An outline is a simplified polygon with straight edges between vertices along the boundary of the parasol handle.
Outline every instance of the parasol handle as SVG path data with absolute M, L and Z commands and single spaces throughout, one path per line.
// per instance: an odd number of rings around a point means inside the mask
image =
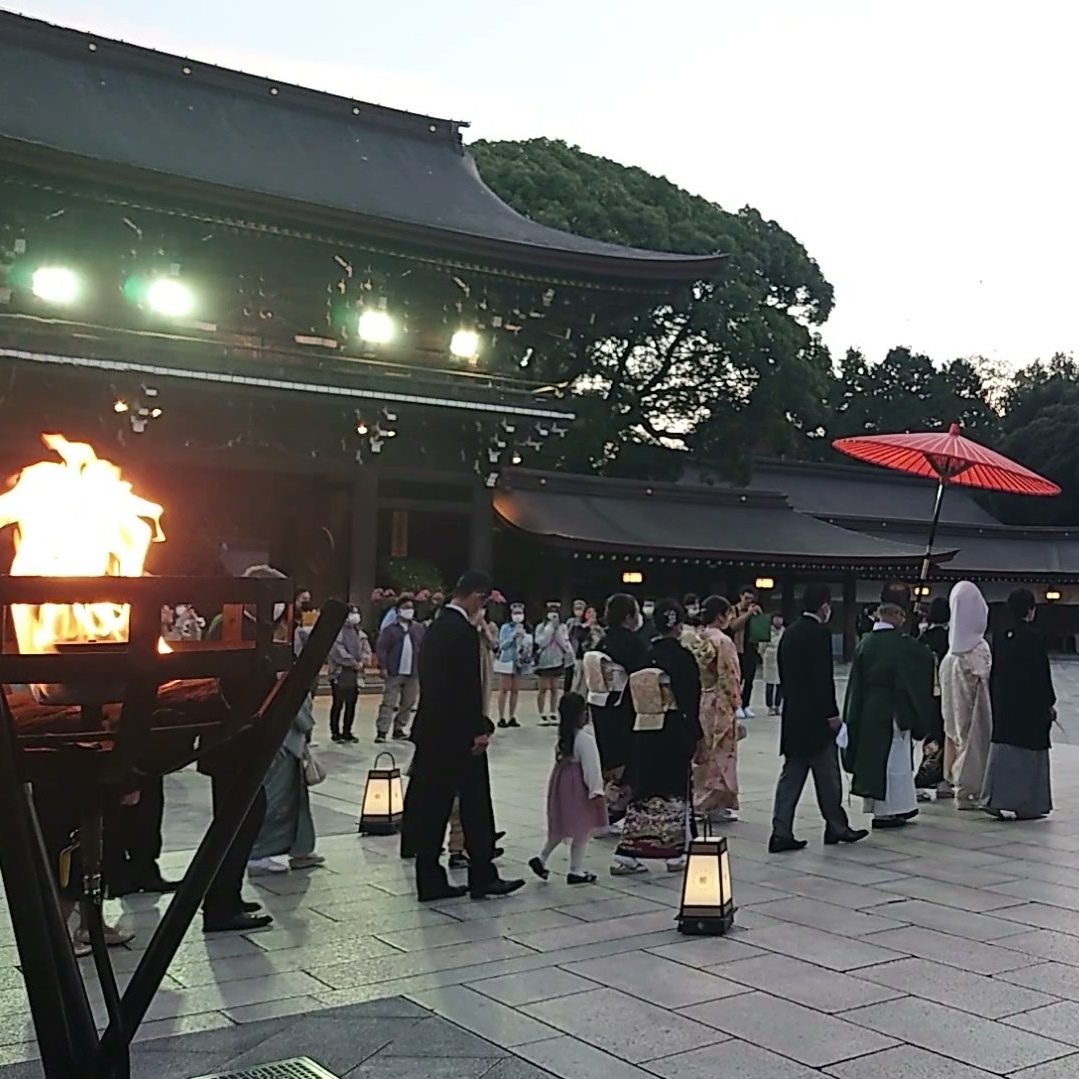
M 933 549 L 940 518 L 945 487 L 945 481 L 942 476 L 938 481 L 938 486 L 935 499 L 933 515 L 920 573 L 920 583 L 924 584 L 928 578 Z

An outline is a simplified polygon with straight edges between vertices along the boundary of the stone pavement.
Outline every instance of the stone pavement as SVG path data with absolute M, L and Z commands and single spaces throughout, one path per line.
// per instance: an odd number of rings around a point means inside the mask
M 550 883 L 535 882 L 508 900 L 478 904 L 467 899 L 421 908 L 411 895 L 410 864 L 399 861 L 394 838 L 358 838 L 354 826 L 365 773 L 374 757 L 372 699 L 363 700 L 359 747 L 330 746 L 319 701 L 321 752 L 332 777 L 313 793 L 326 870 L 258 879 L 252 889 L 278 919 L 273 929 L 243 937 L 204 938 L 196 926 L 180 951 L 140 1037 L 151 1040 L 146 1075 L 198 1075 L 193 1059 L 250 1063 L 306 1054 L 353 1077 L 386 1075 L 505 1079 L 548 1073 L 564 1077 L 778 1079 L 984 1079 L 988 1076 L 1064 1079 L 1079 1075 L 1079 746 L 1060 744 L 1052 756 L 1057 813 L 1047 822 L 1002 824 L 943 804 L 926 806 L 916 825 L 848 848 L 824 848 L 811 792 L 804 797 L 798 831 L 811 845 L 802 853 L 771 858 L 765 850 L 776 770 L 777 720 L 755 719 L 742 749 L 743 821 L 727 827 L 738 910 L 736 930 L 724 938 L 680 938 L 673 927 L 680 877 L 657 869 L 643 878 L 612 878 L 605 873 L 612 840 L 594 840 L 589 857 L 600 883 L 576 888 L 565 883 L 566 854 L 555 855 Z M 528 710 L 522 731 L 499 732 L 491 753 L 497 817 L 507 834 L 503 873 L 528 876 L 525 863 L 542 841 L 544 791 L 555 739 Z M 36 1055 L 9 926 L 0 929 L 0 1062 L 27 1061 Z M 167 783 L 167 866 L 178 871 L 205 825 L 209 793 L 202 777 L 186 772 Z M 140 896 L 110 911 L 140 933 L 134 947 L 115 954 L 118 969 L 131 970 L 164 904 Z M 394 1021 L 428 1022 L 416 1006 L 441 1018 L 434 1044 L 456 1025 L 491 1045 L 460 1055 L 427 1047 L 421 1029 L 400 1031 Z M 1057 668 L 1065 728 L 1074 720 L 1079 664 Z M 379 1054 L 399 1036 L 421 1062 L 413 1067 Z M 0 1078 L 37 1074 L 23 1064 Z M 175 1071 L 163 1071 L 163 1062 L 180 1053 Z M 410 748 L 392 746 L 401 761 Z

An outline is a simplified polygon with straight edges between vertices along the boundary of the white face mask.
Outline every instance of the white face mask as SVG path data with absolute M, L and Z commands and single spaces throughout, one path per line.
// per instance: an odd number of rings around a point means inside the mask
M 347 617 L 347 623 L 354 626 L 359 624 L 361 620 L 360 614 L 356 612 L 350 612 Z
M 414 617 L 414 610 L 409 608 L 403 608 L 398 611 L 398 617 L 404 621 L 411 621 Z
M 646 618 L 650 618 L 654 612 L 654 605 L 649 604 L 645 604 L 642 609 L 643 614 Z
M 546 617 L 548 622 L 556 622 L 560 619 L 558 613 L 554 612 L 549 612 Z
M 285 612 L 286 606 L 284 603 L 275 603 L 273 610 L 273 618 L 275 622 L 280 620 Z
M 511 617 L 513 622 L 517 624 L 523 624 L 524 620 L 524 613 L 513 613 Z
M 698 617 L 700 608 L 696 606 L 689 606 L 686 610 L 687 615 L 691 617 Z

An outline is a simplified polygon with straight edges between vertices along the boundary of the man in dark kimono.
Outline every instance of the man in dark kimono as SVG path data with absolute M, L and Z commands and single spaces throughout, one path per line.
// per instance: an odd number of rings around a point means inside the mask
M 872 813 L 874 829 L 902 827 L 918 813 L 912 763 L 912 742 L 925 736 L 927 718 L 932 710 L 933 656 L 928 647 L 901 631 L 907 616 L 904 608 L 896 603 L 882 602 L 872 631 L 861 639 L 853 660 L 844 707 L 844 719 L 847 729 L 847 745 L 843 752 L 844 767 L 852 774 L 852 793 L 864 797 L 866 812 Z
M 802 850 L 807 843 L 793 836 L 793 818 L 808 775 L 813 774 L 818 804 L 826 823 L 824 842 L 829 845 L 856 842 L 868 836 L 867 830 L 851 828 L 842 805 L 842 784 L 836 739 L 841 723 L 835 695 L 831 635 L 827 627 L 831 614 L 831 596 L 826 584 L 809 584 L 803 593 L 802 616 L 785 631 L 778 649 L 779 672 L 784 691 L 780 751 L 785 760 L 777 786 L 769 852 L 774 853 Z
M 494 865 L 495 831 L 486 751 L 494 728 L 485 712 L 481 682 L 479 637 L 471 620 L 486 602 L 492 586 L 485 574 L 467 571 L 458 581 L 451 601 L 433 622 L 419 656 L 420 701 L 410 736 L 416 747 L 405 804 L 405 826 L 415 850 L 418 899 L 425 902 L 462 896 L 469 890 L 474 899 L 510 894 L 525 884 L 523 880 L 501 880 Z M 459 800 L 459 810 L 469 861 L 469 889 L 451 885 L 439 861 L 454 800 Z

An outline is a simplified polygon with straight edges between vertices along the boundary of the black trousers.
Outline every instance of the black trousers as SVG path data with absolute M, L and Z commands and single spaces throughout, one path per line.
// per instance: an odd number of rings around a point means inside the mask
M 778 709 L 781 708 L 783 700 L 783 689 L 782 684 L 776 683 L 766 683 L 766 707 Z
M 105 846 L 105 858 L 109 879 L 118 887 L 128 883 L 141 883 L 151 881 L 160 875 L 158 863 L 162 850 L 162 831 L 164 812 L 164 779 L 158 776 L 139 789 L 139 802 L 132 806 L 118 805 L 106 813 L 104 824 Z
M 835 833 L 845 831 L 850 825 L 842 804 L 843 788 L 837 747 L 833 743 L 810 758 L 786 756 L 776 789 L 772 829 L 773 835 L 783 838 L 792 838 L 795 812 L 807 778 L 812 771 L 818 805 L 828 832 Z
M 747 646 L 746 650 L 740 655 L 741 685 L 741 700 L 743 708 L 750 708 L 754 684 L 759 663 L 759 656 L 756 646 Z
M 204 917 L 210 921 L 229 918 L 240 912 L 244 874 L 254 846 L 266 815 L 267 804 L 264 789 L 260 786 L 257 795 L 206 894 L 203 905 Z M 223 804 L 233 781 L 232 772 L 212 776 L 212 796 L 215 815 Z
M 450 762 L 444 759 L 434 760 L 417 748 L 406 798 L 402 838 L 408 837 L 408 846 L 415 852 L 417 889 L 421 897 L 444 888 L 448 882 L 440 860 L 454 798 L 458 799 L 466 852 L 469 856 L 469 882 L 472 887 L 481 887 L 497 877 L 493 859 L 495 829 L 487 755 L 483 753 Z
M 357 704 L 359 689 L 357 685 L 343 686 L 335 680 L 331 681 L 332 699 L 330 714 L 331 737 L 337 737 L 342 734 L 348 735 L 352 732 Z

